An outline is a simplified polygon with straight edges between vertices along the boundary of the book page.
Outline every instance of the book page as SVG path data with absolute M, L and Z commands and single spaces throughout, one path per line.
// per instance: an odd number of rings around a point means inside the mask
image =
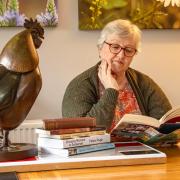
M 148 116 L 133 114 L 125 114 L 122 118 L 113 129 L 111 132 L 112 132 L 116 129 L 120 129 L 121 128 L 121 124 L 123 123 L 136 124 L 149 125 L 147 126 L 159 127 L 160 125 L 159 121 L 156 119 Z
M 178 107 L 175 107 L 170 110 L 162 116 L 163 117 L 159 120 L 160 122 L 160 124 L 162 124 L 176 117 L 180 117 L 180 110 L 180 106 L 176 106 Z M 179 124 L 180 122 L 180 118 L 179 119 Z

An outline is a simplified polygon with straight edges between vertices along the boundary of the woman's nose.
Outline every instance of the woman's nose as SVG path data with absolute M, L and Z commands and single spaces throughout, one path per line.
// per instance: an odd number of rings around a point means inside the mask
M 121 58 L 125 56 L 124 51 L 124 49 L 120 49 L 122 50 L 117 54 L 115 55 Z

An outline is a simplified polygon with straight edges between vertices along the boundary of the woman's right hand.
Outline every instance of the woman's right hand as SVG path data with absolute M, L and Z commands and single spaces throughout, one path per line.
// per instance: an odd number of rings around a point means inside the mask
M 101 60 L 101 64 L 99 66 L 98 72 L 98 76 L 105 89 L 110 88 L 116 89 L 117 91 L 119 90 L 119 86 L 115 78 L 112 74 L 111 68 L 111 64 L 108 64 L 106 60 L 102 59 L 104 60 Z

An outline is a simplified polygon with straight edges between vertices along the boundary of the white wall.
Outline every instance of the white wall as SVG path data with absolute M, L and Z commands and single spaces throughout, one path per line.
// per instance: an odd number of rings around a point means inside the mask
M 58 117 L 61 116 L 61 105 L 64 92 L 67 85 L 72 78 L 81 72 L 93 65 L 98 61 L 98 56 L 96 46 L 97 39 L 100 31 L 78 31 L 78 0 L 59 0 L 59 17 L 60 19 L 58 27 L 54 28 L 45 28 L 45 39 L 42 46 L 38 49 L 40 60 L 40 65 L 43 81 L 43 87 L 33 107 L 28 115 L 27 119 L 48 118 Z M 180 34 L 180 30 L 143 30 L 142 52 L 136 56 L 132 65 L 135 68 L 149 75 L 159 84 L 171 101 L 172 105 L 180 105 Z M 0 28 L 0 49 L 2 49 L 6 42 L 15 34 L 21 31 L 23 28 Z

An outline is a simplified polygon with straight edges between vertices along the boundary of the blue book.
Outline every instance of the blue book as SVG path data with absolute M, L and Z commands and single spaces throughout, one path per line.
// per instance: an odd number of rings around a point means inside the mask
M 101 144 L 89 145 L 85 146 L 75 147 L 65 149 L 55 148 L 43 147 L 39 147 L 39 148 L 42 153 L 46 153 L 53 154 L 61 156 L 66 157 L 74 155 L 86 153 L 98 151 L 110 149 L 116 148 L 115 147 L 114 143 L 103 143 Z

